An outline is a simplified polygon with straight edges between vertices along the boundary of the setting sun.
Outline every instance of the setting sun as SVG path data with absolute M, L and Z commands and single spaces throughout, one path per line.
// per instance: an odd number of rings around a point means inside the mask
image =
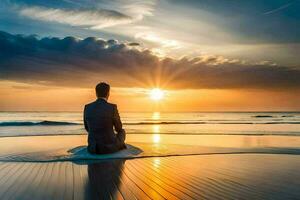
M 158 88 L 155 88 L 151 90 L 149 94 L 150 98 L 153 100 L 157 101 L 161 100 L 164 96 L 164 91 Z

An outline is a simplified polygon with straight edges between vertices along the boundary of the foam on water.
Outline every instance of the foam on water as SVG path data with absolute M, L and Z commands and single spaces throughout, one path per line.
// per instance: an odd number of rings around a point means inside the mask
M 254 138 L 250 139 L 245 138 L 240 140 L 233 138 L 226 141 L 226 140 L 217 137 L 212 139 L 211 143 L 208 141 L 204 141 L 198 145 L 195 143 L 188 144 L 188 141 L 177 144 L 166 138 L 164 143 L 136 142 L 131 138 L 127 145 L 127 149 L 112 154 L 96 155 L 88 153 L 86 146 L 86 137 L 80 136 L 42 136 L 38 137 L 20 137 L 0 138 L 0 161 L 13 162 L 46 162 L 69 161 L 83 161 L 96 160 L 119 159 L 129 159 L 151 157 L 182 156 L 199 155 L 232 154 L 285 154 L 300 155 L 300 148 L 298 148 L 298 143 L 291 143 L 283 145 L 279 142 L 281 141 L 286 143 L 289 139 L 288 138 L 274 139 L 279 141 L 272 143 L 268 140 L 264 141 L 258 138 L 259 143 L 256 143 Z M 191 141 L 200 140 L 199 136 L 195 137 L 191 136 Z M 217 139 L 225 141 L 220 143 L 214 142 Z M 245 143 L 245 140 L 252 140 L 250 144 Z M 135 137 L 135 140 L 142 140 L 140 139 Z M 201 140 L 206 140 L 203 136 Z M 149 141 L 146 137 L 144 141 Z M 178 138 L 180 143 L 181 138 Z
M 27 153 L 13 154 L 0 156 L 0 161 L 11 162 L 47 162 L 70 161 L 81 161 L 98 160 L 121 159 L 132 159 L 137 158 L 158 157 L 183 156 L 199 155 L 240 154 L 281 154 L 296 155 L 300 155 L 300 148 L 232 148 L 210 147 L 188 146 L 176 145 L 168 145 L 161 148 L 156 147 L 156 148 L 149 144 L 135 144 L 136 146 L 127 144 L 127 149 L 121 151 L 116 153 L 102 155 L 90 154 L 87 150 L 86 146 L 79 146 L 72 149 L 65 149 L 42 151 Z

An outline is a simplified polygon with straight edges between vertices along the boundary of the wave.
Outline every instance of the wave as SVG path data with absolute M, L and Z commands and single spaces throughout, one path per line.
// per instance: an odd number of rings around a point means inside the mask
M 253 132 L 247 133 L 249 132 L 229 133 L 209 133 L 205 132 L 201 133 L 195 133 L 187 132 L 183 133 L 169 132 L 160 132 L 159 135 L 170 135 L 191 136 L 294 136 L 298 137 L 300 136 L 300 132 L 268 132 L 270 133 L 262 132 Z M 8 138 L 13 137 L 34 137 L 55 136 L 66 136 L 87 135 L 87 133 L 63 133 L 43 134 L 23 134 L 7 135 L 9 134 L 0 135 L 0 138 L 4 138 L 4 137 Z M 129 135 L 152 135 L 156 133 L 150 132 L 133 132 L 127 131 L 126 134 Z
M 167 125 L 184 124 L 300 124 L 300 121 L 292 122 L 202 122 L 204 121 L 198 122 L 171 122 L 173 121 L 167 122 L 168 121 L 164 122 L 144 122 L 128 123 L 124 123 L 124 125 Z
M 182 124 L 205 124 L 208 122 L 200 121 L 187 121 L 183 122 L 177 121 L 161 121 L 157 122 L 153 121 L 155 122 L 126 122 L 122 124 L 127 125 L 165 125 Z
M 256 115 L 251 117 L 260 118 L 272 118 L 275 116 L 269 115 Z
M 44 121 L 37 122 L 29 121 L 16 121 L 4 122 L 0 122 L 0 126 L 39 126 L 44 125 L 51 126 L 68 125 L 82 125 L 79 123 L 68 122 L 52 121 L 47 121 L 48 120 Z
M 161 121 L 155 122 L 157 121 L 143 122 L 126 122 L 122 124 L 127 125 L 131 125 L 129 126 L 136 125 L 185 125 L 192 124 L 190 125 L 205 124 L 300 124 L 300 121 L 281 121 L 261 122 L 241 121 L 221 121 L 217 120 L 215 121 Z M 0 122 L 0 127 L 3 126 L 58 126 L 79 125 L 84 125 L 81 123 L 70 122 L 58 121 L 41 121 L 37 122 L 31 121 L 11 121 L 9 122 Z
M 280 116 L 283 118 L 296 117 L 294 115 L 284 115 Z

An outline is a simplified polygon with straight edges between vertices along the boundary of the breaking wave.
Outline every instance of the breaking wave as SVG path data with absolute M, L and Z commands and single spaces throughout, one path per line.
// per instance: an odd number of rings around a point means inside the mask
M 68 125 L 82 125 L 79 123 L 70 122 L 50 121 L 41 121 L 37 122 L 31 121 L 11 121 L 7 122 L 0 122 L 0 126 L 39 126 L 44 125 L 51 126 Z
M 300 121 L 248 121 L 229 121 L 223 120 L 225 121 L 220 121 L 214 120 L 216 121 L 155 121 L 135 122 L 126 122 L 122 124 L 127 125 L 178 125 L 183 124 L 181 125 L 188 124 L 195 124 L 193 125 L 202 124 L 300 124 Z M 10 121 L 6 122 L 0 122 L 0 127 L 7 126 L 59 126 L 78 125 L 84 125 L 81 123 L 70 122 L 60 121 Z

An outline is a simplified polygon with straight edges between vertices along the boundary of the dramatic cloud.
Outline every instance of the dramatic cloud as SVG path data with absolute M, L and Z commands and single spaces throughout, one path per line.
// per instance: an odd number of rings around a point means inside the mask
M 85 27 L 93 29 L 100 29 L 113 26 L 132 23 L 141 20 L 146 16 L 151 16 L 156 2 L 155 0 L 145 2 L 138 0 L 128 0 L 124 6 L 123 2 L 117 0 L 104 2 L 84 1 L 63 1 L 59 4 L 51 3 L 28 2 L 22 0 L 18 1 L 16 0 L 11 3 L 4 4 L 13 9 L 17 13 L 22 16 L 36 20 L 48 22 L 54 22 L 74 26 Z
M 300 69 L 274 65 L 274 63 L 262 62 L 254 64 L 247 63 L 236 60 L 232 60 L 217 56 L 201 56 L 191 59 L 183 58 L 179 60 L 168 58 L 160 58 L 154 55 L 149 50 L 140 50 L 138 43 L 120 43 L 115 40 L 108 40 L 106 41 L 91 37 L 82 40 L 72 37 L 67 37 L 63 39 L 55 38 L 46 38 L 38 39 L 34 36 L 12 35 L 4 32 L 0 32 L 0 79 L 20 82 L 35 83 L 46 85 L 83 87 L 91 87 L 96 83 L 103 80 L 108 81 L 115 86 L 124 87 L 148 87 L 155 84 L 165 87 L 178 88 L 233 88 L 284 89 L 295 88 L 299 89 L 300 85 Z
M 103 9 L 99 10 L 75 10 L 57 9 L 41 7 L 25 7 L 20 9 L 20 14 L 27 17 L 34 19 L 53 22 L 56 22 L 64 24 L 68 24 L 74 26 L 84 26 L 89 27 L 93 29 L 99 29 L 116 25 L 129 23 L 133 21 L 131 17 L 116 11 Z

